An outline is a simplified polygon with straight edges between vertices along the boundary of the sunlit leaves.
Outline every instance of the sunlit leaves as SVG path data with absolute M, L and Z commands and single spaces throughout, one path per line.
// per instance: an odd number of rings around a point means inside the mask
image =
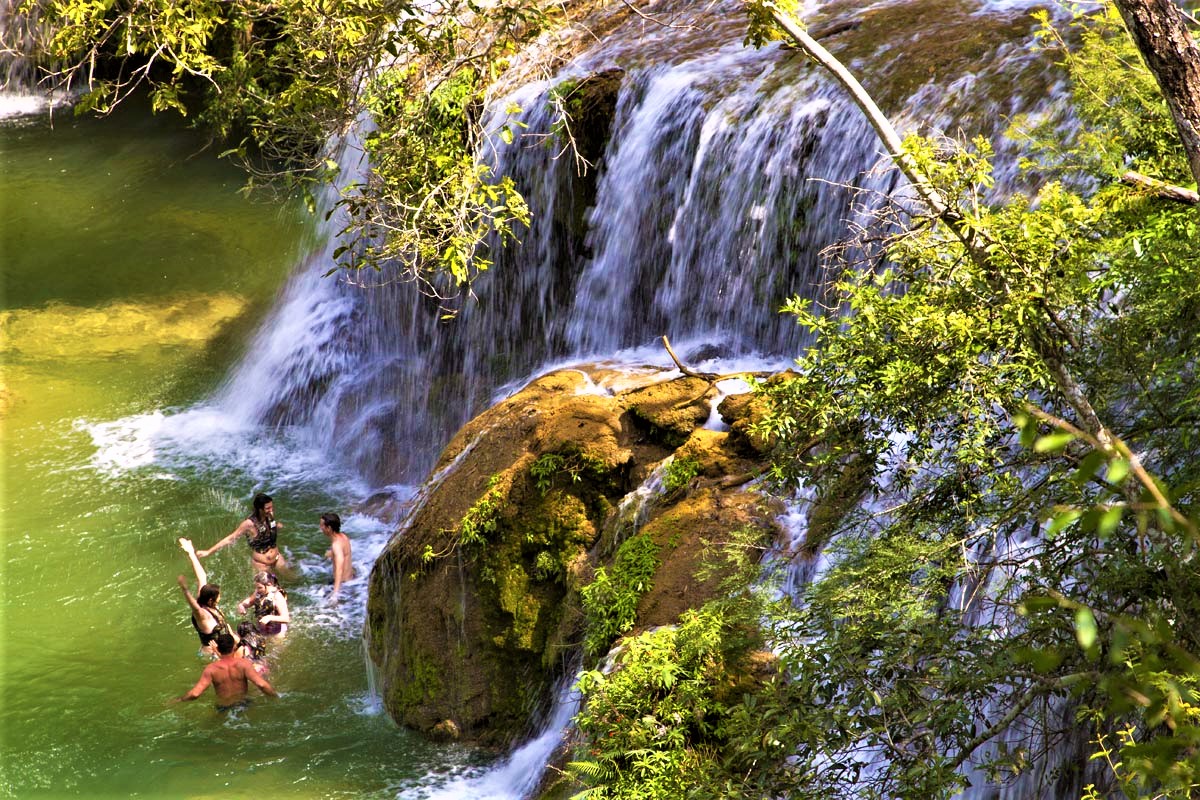
M 980 696 L 1017 707 L 1044 692 L 1083 709 L 1102 736 L 1135 720 L 1144 738 L 1121 745 L 1122 775 L 1137 786 L 1185 787 L 1199 775 L 1195 756 L 1177 760 L 1200 740 L 1194 721 L 1200 594 L 1195 587 L 1195 527 L 1183 515 L 1200 485 L 1200 392 L 1197 379 L 1200 288 L 1195 210 L 1138 195 L 1110 178 L 1131 163 L 1168 180 L 1187 170 L 1153 83 L 1110 15 L 1082 28 L 1083 49 L 1064 53 L 1085 125 L 1077 131 L 1050 120 L 1026 165 L 1037 191 L 1033 197 L 993 197 L 990 145 L 909 138 L 906 150 L 952 205 L 956 227 L 884 213 L 846 253 L 819 304 L 797 298 L 785 308 L 813 337 L 813 346 L 797 360 L 796 373 L 761 389 L 773 409 L 758 431 L 779 437 L 775 479 L 827 492 L 855 449 L 885 463 L 875 491 L 840 522 L 841 546 L 825 553 L 833 566 L 805 598 L 809 637 L 801 652 L 837 674 L 837 710 L 860 746 L 877 746 L 905 735 L 912 708 L 936 720 L 943 753 L 976 740 L 948 733 L 978 722 Z M 935 756 L 912 766 L 901 751 L 875 777 L 895 779 L 894 795 L 953 790 L 952 776 L 939 774 Z M 926 708 L 904 681 L 944 686 L 908 667 L 917 664 L 957 676 L 953 691 L 932 692 L 940 707 Z M 844 755 L 830 742 L 819 743 L 830 762 Z M 1080 411 L 1086 397 L 1107 430 Z M 941 633 L 968 643 L 951 650 Z M 1016 755 L 1004 767 L 1028 768 Z

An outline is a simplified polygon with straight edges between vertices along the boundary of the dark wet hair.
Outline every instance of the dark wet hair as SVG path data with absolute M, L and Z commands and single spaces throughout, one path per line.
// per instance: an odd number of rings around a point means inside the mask
M 246 620 L 239 623 L 237 627 L 237 635 L 239 639 L 245 639 L 254 633 L 254 626 L 252 622 Z
M 321 521 L 332 530 L 335 532 L 340 532 L 341 520 L 339 514 L 332 512 L 322 513 L 320 517 Z
M 215 640 L 217 645 L 217 649 L 220 654 L 225 655 L 234 652 L 236 645 L 234 637 L 226 630 L 223 631 L 217 635 Z
M 198 604 L 203 607 L 215 607 L 215 605 L 220 593 L 220 589 L 219 585 L 213 584 L 205 584 L 200 587 L 197 599 Z
M 260 517 L 266 505 L 273 502 L 273 497 L 261 492 L 254 495 L 252 502 L 254 517 Z

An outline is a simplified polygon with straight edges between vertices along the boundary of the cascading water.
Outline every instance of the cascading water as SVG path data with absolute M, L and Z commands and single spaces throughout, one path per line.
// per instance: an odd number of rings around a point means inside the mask
M 38 87 L 39 75 L 32 55 L 36 40 L 44 35 L 40 11 L 36 4 L 27 6 L 19 0 L 0 0 L 0 120 L 19 119 L 68 102 L 67 98 L 41 91 Z
M 813 296 L 823 281 L 820 252 L 843 237 L 861 191 L 883 197 L 895 187 L 895 173 L 881 168 L 879 146 L 856 110 L 820 75 L 780 48 L 743 48 L 736 12 L 725 10 L 718 27 L 654 31 L 653 49 L 666 57 L 656 64 L 645 40 L 610 36 L 551 81 L 524 86 L 494 106 L 520 105 L 528 135 L 507 146 L 493 141 L 497 171 L 515 178 L 535 217 L 520 246 L 494 252 L 494 266 L 475 286 L 478 297 L 449 325 L 410 285 L 390 283 L 362 291 L 331 278 L 316 279 L 317 264 L 297 276 L 268 324 L 275 334 L 253 349 L 220 401 L 260 423 L 307 427 L 317 444 L 376 484 L 419 478 L 453 430 L 484 407 L 499 385 L 531 374 L 548 362 L 607 357 L 621 349 L 651 346 L 667 333 L 687 358 L 762 354 L 783 363 L 804 344 L 801 330 L 774 311 L 791 295 Z M 541 143 L 551 129 L 550 84 L 601 72 L 622 75 L 606 137 L 601 131 L 598 175 L 580 176 L 574 160 Z M 917 107 L 899 115 L 947 124 L 978 118 L 996 120 L 1023 102 L 1009 93 L 1000 107 L 973 99 L 970 113 L 953 113 L 966 102 L 950 91 L 931 109 L 926 88 Z M 1026 57 L 1015 50 L 990 68 L 992 81 Z M 978 95 L 984 76 L 959 87 Z M 672 49 L 672 36 L 687 44 Z

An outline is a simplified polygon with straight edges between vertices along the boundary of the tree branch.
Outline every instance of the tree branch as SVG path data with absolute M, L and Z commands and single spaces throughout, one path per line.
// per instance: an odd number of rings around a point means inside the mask
M 1000 298 L 1010 294 L 1010 288 L 1003 276 L 993 267 L 990 252 L 1003 246 L 984 231 L 969 225 L 960 210 L 952 205 L 933 184 L 912 155 L 906 151 L 897 131 L 866 90 L 846 67 L 805 31 L 798 21 L 772 4 L 764 4 L 765 8 L 778 25 L 811 57 L 828 70 L 849 93 L 885 146 L 891 159 L 911 183 L 934 217 L 944 223 L 962 244 L 968 257 L 981 269 L 991 291 Z M 1098 441 L 1105 452 L 1116 452 L 1116 437 L 1101 420 L 1091 403 L 1084 388 L 1075 378 L 1068 367 L 1061 347 L 1053 335 L 1053 324 L 1034 322 L 1027 341 L 1046 367 L 1058 391 L 1075 412 L 1084 428 Z
M 1170 184 L 1131 170 L 1124 173 L 1120 179 L 1122 183 L 1147 189 L 1153 195 L 1189 205 L 1200 205 L 1200 194 L 1196 191 Z

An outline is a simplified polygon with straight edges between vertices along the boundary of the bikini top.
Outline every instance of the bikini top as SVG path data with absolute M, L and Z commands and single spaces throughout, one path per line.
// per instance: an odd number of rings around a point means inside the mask
M 203 647 L 214 641 L 221 632 L 230 629 L 222 612 L 218 609 L 210 607 L 206 607 L 205 609 L 217 624 L 210 632 L 206 634 L 201 630 L 194 614 L 191 616 L 191 621 L 199 637 L 202 648 Z
M 252 515 L 246 519 L 253 524 L 255 532 L 249 539 L 249 545 L 252 550 L 259 553 L 265 553 L 276 547 L 277 537 L 277 529 L 276 522 L 273 518 L 267 522 L 262 522 Z
M 252 604 L 252 608 L 256 619 L 260 619 L 266 616 L 278 614 L 278 609 L 274 601 L 269 595 L 256 597 Z

